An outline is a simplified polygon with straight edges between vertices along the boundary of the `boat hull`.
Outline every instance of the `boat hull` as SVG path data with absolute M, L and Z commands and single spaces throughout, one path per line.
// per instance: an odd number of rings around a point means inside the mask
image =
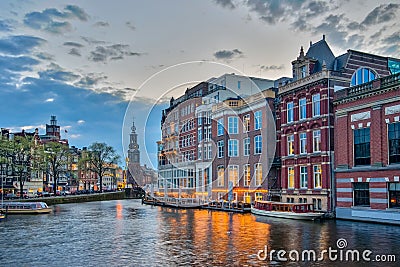
M 6 214 L 45 214 L 53 212 L 51 208 L 44 208 L 42 209 L 35 210 L 31 210 L 15 209 L 3 210 L 3 211 L 8 213 Z
M 257 209 L 253 207 L 252 206 L 251 211 L 252 213 L 258 215 L 271 217 L 280 218 L 290 219 L 303 220 L 314 220 L 319 218 L 323 216 L 323 213 L 314 212 L 304 213 L 287 212 L 283 211 L 268 211 Z

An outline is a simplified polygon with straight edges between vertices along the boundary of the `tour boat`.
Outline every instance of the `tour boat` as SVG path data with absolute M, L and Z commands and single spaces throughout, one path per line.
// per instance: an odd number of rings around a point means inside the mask
M 46 203 L 42 202 L 5 202 L 1 210 L 2 212 L 6 212 L 8 214 L 40 214 L 49 213 L 53 210 L 52 209 L 48 207 Z
M 251 211 L 253 214 L 272 217 L 293 219 L 308 220 L 314 220 L 324 215 L 324 213 L 320 212 L 316 212 L 313 204 L 303 203 L 288 203 L 268 201 L 255 201 L 255 204 L 251 207 Z

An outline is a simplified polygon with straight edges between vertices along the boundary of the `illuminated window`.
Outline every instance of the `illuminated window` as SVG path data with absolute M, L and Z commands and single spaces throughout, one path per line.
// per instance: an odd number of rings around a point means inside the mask
M 255 180 L 256 186 L 260 186 L 262 183 L 262 165 L 261 163 L 257 163 L 256 165 L 255 163 Z
M 247 164 L 245 165 L 244 166 L 244 186 L 250 186 L 251 178 L 250 166 L 251 165 Z
M 318 189 L 322 188 L 322 172 L 321 165 L 314 165 L 313 168 L 313 172 L 314 188 Z
M 294 188 L 294 168 L 292 167 L 288 167 L 288 188 Z
M 217 184 L 218 186 L 223 187 L 224 185 L 224 170 L 225 172 L 224 166 L 218 166 L 217 169 L 218 174 L 217 181 L 218 179 Z
M 228 168 L 228 177 L 229 181 L 233 183 L 234 186 L 239 184 L 238 165 L 229 165 Z
M 260 192 L 256 192 L 255 195 L 255 200 L 258 201 L 259 201 L 263 200 L 262 193 Z
M 244 132 L 249 132 L 250 130 L 250 114 L 248 114 L 244 116 L 243 119 Z
M 288 155 L 294 155 L 294 135 L 292 134 L 290 135 L 289 136 L 288 134 L 287 139 Z
M 360 68 L 353 73 L 351 81 L 351 86 L 353 86 L 368 82 L 369 82 L 376 79 L 376 75 L 375 74 L 371 69 L 367 68 Z

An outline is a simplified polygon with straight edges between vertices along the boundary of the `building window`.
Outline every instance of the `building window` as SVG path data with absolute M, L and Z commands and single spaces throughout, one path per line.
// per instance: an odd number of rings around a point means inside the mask
M 306 154 L 307 152 L 307 137 L 306 132 L 304 132 L 299 134 L 300 141 L 299 146 L 300 144 L 300 154 Z
M 314 188 L 317 189 L 321 189 L 322 187 L 322 172 L 321 165 L 314 165 L 313 168 L 313 172 Z
M 400 122 L 398 122 L 394 123 L 388 124 L 388 134 L 389 154 L 389 164 L 396 163 L 400 163 Z
M 228 117 L 228 134 L 237 134 L 238 132 L 238 118 L 236 117 Z
M 198 159 L 202 159 L 202 146 L 198 146 Z
M 307 116 L 306 111 L 306 98 L 303 98 L 299 99 L 299 119 L 301 120 L 306 119 Z
M 250 154 L 250 137 L 246 137 L 248 138 L 244 138 L 243 140 L 244 156 L 249 156 Z
M 353 183 L 354 199 L 354 206 L 369 206 L 370 204 L 369 185 L 369 183 L 363 182 L 355 182 L 357 183 Z
M 251 165 L 247 164 L 243 166 L 244 174 L 244 186 L 250 186 L 251 178 L 250 166 Z
M 260 186 L 262 183 L 263 176 L 262 175 L 262 165 L 261 163 L 257 163 L 256 165 L 255 163 L 255 184 L 256 186 Z
M 287 139 L 288 155 L 291 156 L 289 155 L 294 155 L 294 135 L 292 134 L 290 135 L 289 136 L 288 134 Z
M 363 129 L 358 129 L 354 130 L 354 157 L 355 165 L 370 165 L 370 128 L 361 128 Z
M 260 111 L 256 111 L 254 114 L 254 126 L 255 130 L 261 129 L 262 127 L 262 112 Z
M 198 120 L 197 121 L 199 126 L 202 125 L 202 120 L 203 120 L 202 116 L 202 112 L 198 113 Z
M 219 187 L 223 187 L 224 185 L 224 166 L 218 166 L 217 169 L 217 173 L 218 171 L 217 176 L 218 174 L 217 180 L 218 180 L 217 184 Z
M 288 188 L 294 189 L 293 188 L 295 187 L 294 178 L 294 167 L 288 167 Z
M 321 131 L 319 130 L 314 130 L 313 133 L 313 152 L 320 152 L 321 150 Z
M 293 113 L 293 102 L 288 102 L 287 105 L 287 123 L 289 123 L 293 122 L 294 118 Z
M 218 136 L 222 136 L 224 133 L 224 119 L 222 118 L 220 119 L 218 119 L 218 127 L 217 132 Z
M 212 159 L 212 145 L 210 144 L 208 144 L 208 159 Z
M 238 140 L 234 139 L 230 139 L 229 141 L 228 139 L 228 156 L 231 157 L 237 157 L 238 155 Z
M 244 133 L 245 132 L 249 132 L 250 130 L 250 114 L 246 114 L 243 118 Z
M 256 192 L 255 195 L 255 200 L 258 201 L 262 201 L 263 200 L 262 193 L 260 192 Z
M 254 154 L 261 154 L 262 152 L 262 136 L 260 135 L 258 135 L 254 137 Z
M 320 104 L 320 94 L 315 94 L 313 95 L 312 96 L 312 108 L 313 112 L 312 116 L 315 117 L 315 116 L 319 116 L 321 115 Z
M 235 186 L 239 184 L 238 165 L 229 165 L 228 168 L 228 176 L 229 182 L 232 182 L 233 186 Z
M 308 186 L 308 179 L 307 170 L 307 166 L 300 166 L 300 188 L 307 188 Z
M 304 65 L 305 66 L 301 66 L 300 69 L 301 78 L 305 78 L 307 73 L 306 72 L 306 66 Z
M 396 183 L 389 183 L 389 208 L 400 208 L 400 183 L 398 182 L 394 182 Z
M 351 81 L 351 86 L 353 86 L 368 82 L 374 80 L 376 77 L 375 73 L 370 69 L 368 68 L 360 68 L 353 73 Z
M 201 142 L 202 140 L 203 135 L 202 134 L 202 128 L 198 128 L 198 135 L 197 139 L 198 137 L 198 142 Z
M 218 150 L 218 158 L 220 158 L 224 157 L 224 141 L 222 140 L 217 142 Z
M 251 203 L 251 197 L 249 192 L 244 192 L 244 197 L 243 201 L 246 203 Z

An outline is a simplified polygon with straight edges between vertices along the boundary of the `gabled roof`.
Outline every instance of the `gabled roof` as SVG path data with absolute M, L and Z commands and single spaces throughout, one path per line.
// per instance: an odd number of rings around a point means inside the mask
M 314 44 L 311 44 L 306 54 L 306 57 L 311 58 L 317 60 L 316 66 L 314 68 L 313 73 L 321 71 L 323 63 L 324 61 L 328 70 L 333 70 L 334 65 L 335 57 L 329 46 L 325 40 L 325 36 L 323 36 L 323 39 Z

